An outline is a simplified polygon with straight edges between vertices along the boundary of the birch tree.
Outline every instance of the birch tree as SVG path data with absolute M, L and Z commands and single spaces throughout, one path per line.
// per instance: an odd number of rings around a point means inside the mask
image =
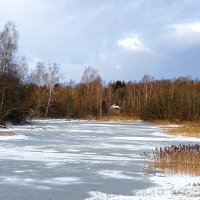
M 52 99 L 54 92 L 54 85 L 59 82 L 60 72 L 58 65 L 56 63 L 52 65 L 49 65 L 48 68 L 48 72 L 46 74 L 46 85 L 48 89 L 49 93 L 48 100 L 46 108 L 45 117 L 49 116 L 48 115 L 49 109 L 51 105 Z
M 10 115 L 15 110 L 16 114 L 18 109 L 22 109 L 22 107 L 19 102 L 20 94 L 21 94 L 20 83 L 20 78 L 18 75 L 18 68 L 19 66 L 15 57 L 18 47 L 18 41 L 19 37 L 14 22 L 9 21 L 5 25 L 2 31 L 0 31 L 0 123 L 4 123 L 7 117 L 8 119 Z
M 18 44 L 18 34 L 15 28 L 15 24 L 14 23 L 9 21 L 4 27 L 4 28 L 2 32 L 0 32 L 0 82 L 1 80 L 0 87 L 0 99 L 1 97 L 0 104 L 0 112 L 2 112 L 4 106 L 6 94 L 6 90 L 12 90 L 12 83 L 11 79 L 14 78 L 12 79 L 16 78 L 16 69 L 15 58 L 15 54 L 17 50 Z
M 93 110 L 93 106 L 97 111 L 98 115 L 102 116 L 102 92 L 103 94 L 102 87 L 102 80 L 100 75 L 97 69 L 96 69 L 91 66 L 87 66 L 84 71 L 80 82 L 86 85 L 86 89 L 85 94 L 87 98 L 86 99 L 87 102 L 85 102 L 88 107 L 89 113 L 91 114 Z
M 45 65 L 44 63 L 38 62 L 35 69 L 33 70 L 32 71 L 30 75 L 30 81 L 38 86 L 37 97 L 37 105 L 36 109 L 39 109 L 41 106 L 42 97 L 41 93 L 43 92 L 42 89 L 42 87 L 46 87 L 48 92 L 47 102 L 46 105 L 44 117 L 47 117 L 49 112 L 49 108 L 50 108 L 53 96 L 54 90 L 54 85 L 59 82 L 60 72 L 58 65 L 57 64 L 53 64 Z

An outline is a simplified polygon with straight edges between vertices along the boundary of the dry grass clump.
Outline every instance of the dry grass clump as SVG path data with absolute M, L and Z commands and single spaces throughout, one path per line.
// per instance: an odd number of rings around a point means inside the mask
M 154 160 L 153 161 L 148 160 L 148 168 L 151 172 L 156 170 L 169 174 L 187 174 L 191 175 L 200 176 L 200 145 L 196 144 L 197 145 L 175 145 L 164 147 L 157 148 L 152 152 L 152 156 L 150 157 Z M 146 156 L 149 156 L 150 153 L 145 153 Z
M 157 120 L 153 121 L 153 124 L 157 125 L 161 127 L 166 128 L 164 132 L 173 135 L 181 135 L 193 137 L 200 137 L 200 121 L 181 121 L 183 122 L 178 121 L 160 120 Z
M 0 136 L 15 136 L 16 134 L 17 133 L 6 131 L 0 131 Z
M 175 127 L 167 130 L 166 133 L 172 134 L 174 135 L 178 134 L 194 137 L 200 137 L 200 123 L 186 123 L 188 124 L 184 124 L 179 127 Z
M 174 124 L 176 124 L 168 120 L 155 120 L 154 119 L 153 124 L 163 127 L 162 126 L 166 127 L 164 126 L 169 126 Z

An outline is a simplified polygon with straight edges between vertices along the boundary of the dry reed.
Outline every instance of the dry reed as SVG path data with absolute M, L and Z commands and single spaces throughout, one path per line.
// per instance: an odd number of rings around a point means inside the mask
M 161 127 L 166 128 L 164 132 L 168 134 L 175 135 L 181 135 L 193 137 L 200 137 L 200 121 L 181 121 L 183 122 L 174 121 L 160 120 L 156 120 L 152 122 L 154 123 L 153 124 L 157 125 Z
M 162 172 L 168 174 L 187 174 L 191 175 L 200 176 L 200 145 L 196 144 L 197 145 L 175 145 L 164 147 L 156 148 L 153 152 L 149 153 L 145 152 L 144 154 L 146 158 L 144 159 L 148 158 L 148 169 L 150 173 L 157 171 Z
M 193 137 L 200 137 L 200 124 L 186 124 L 188 125 L 183 125 L 179 127 L 175 127 L 167 130 L 166 133 L 174 135 L 178 135 L 177 134 Z

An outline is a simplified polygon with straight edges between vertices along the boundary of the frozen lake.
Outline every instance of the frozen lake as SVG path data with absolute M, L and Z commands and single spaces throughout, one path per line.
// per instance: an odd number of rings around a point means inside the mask
M 146 191 L 152 191 L 152 188 L 158 188 L 160 183 L 167 185 L 168 183 L 163 183 L 166 179 L 145 173 L 142 155 L 144 151 L 150 151 L 157 147 L 171 144 L 190 143 L 197 143 L 198 141 L 193 138 L 189 138 L 169 136 L 161 134 L 162 129 L 147 123 L 142 123 L 124 124 L 81 121 L 47 120 L 34 121 L 32 125 L 11 127 L 8 129 L 18 133 L 14 136 L 0 137 L 0 199 L 5 200 L 98 200 L 116 199 L 114 200 L 146 199 L 150 200 Z M 147 198 L 144 194 L 147 194 Z

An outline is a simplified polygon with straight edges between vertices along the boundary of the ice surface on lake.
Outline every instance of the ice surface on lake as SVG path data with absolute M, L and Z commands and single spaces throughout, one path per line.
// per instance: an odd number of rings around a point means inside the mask
M 107 178 L 122 179 L 128 179 L 130 180 L 135 178 L 124 174 L 123 175 L 123 171 L 113 170 L 102 170 L 104 171 L 99 171 L 98 174 L 102 176 L 107 179 Z
M 9 131 L 15 132 L 17 136 L 10 136 L 0 137 L 0 199 L 13 200 L 51 200 L 107 200 L 127 200 L 132 199 L 136 200 L 153 199 L 200 199 L 200 194 L 199 177 L 177 176 L 166 177 L 147 174 L 144 170 L 143 156 L 142 155 L 144 151 L 150 151 L 158 147 L 172 144 L 189 143 L 199 143 L 200 139 L 170 136 L 161 133 L 162 129 L 146 123 L 139 122 L 131 124 L 129 123 L 102 123 L 81 120 L 79 121 L 54 120 L 36 120 L 30 125 L 9 127 Z

